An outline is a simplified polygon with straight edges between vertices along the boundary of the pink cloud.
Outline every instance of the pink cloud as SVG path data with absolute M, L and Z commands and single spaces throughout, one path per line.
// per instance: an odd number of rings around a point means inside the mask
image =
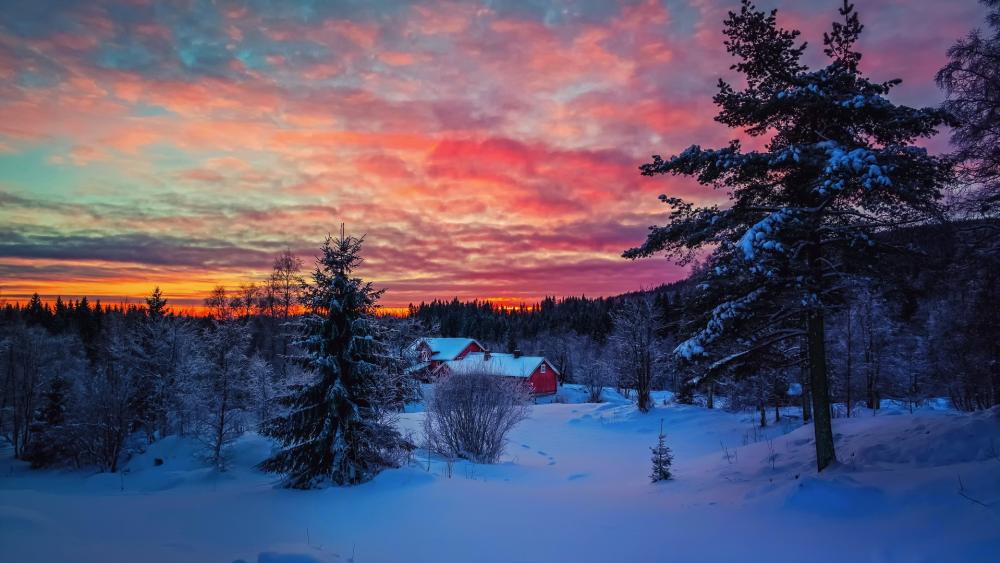
M 726 199 L 681 178 L 641 178 L 636 168 L 653 154 L 670 155 L 693 143 L 711 147 L 737 137 L 754 147 L 764 143 L 718 125 L 711 99 L 718 77 L 732 78 L 719 27 L 732 2 L 693 0 L 686 6 L 665 6 L 660 2 L 629 3 L 600 18 L 560 11 L 556 19 L 461 2 L 433 2 L 402 8 L 392 17 L 279 18 L 246 5 L 222 7 L 220 27 L 208 38 L 221 42 L 206 60 L 229 54 L 205 69 L 178 59 L 179 46 L 209 49 L 202 44 L 177 45 L 176 22 L 115 20 L 102 6 L 88 6 L 78 14 L 78 26 L 22 40 L 0 26 L 0 152 L 13 156 L 33 147 L 55 151 L 54 166 L 74 165 L 72 187 L 50 199 L 65 200 L 84 194 L 86 200 L 64 207 L 40 200 L 0 210 L 0 221 L 17 219 L 19 228 L 168 237 L 182 232 L 188 241 L 228 241 L 242 258 L 223 264 L 222 250 L 211 265 L 148 266 L 159 275 L 226 280 L 266 274 L 269 253 L 288 245 L 307 253 L 342 221 L 369 234 L 368 274 L 388 287 L 390 305 L 433 298 L 507 296 L 530 300 L 546 294 L 612 294 L 679 278 L 685 272 L 660 259 L 631 264 L 618 258 L 622 249 L 640 242 L 648 225 L 664 221 L 664 208 L 654 197 L 663 191 L 702 202 Z M 864 67 L 880 79 L 904 77 L 899 96 L 909 103 L 935 104 L 940 96 L 930 81 L 949 44 L 982 20 L 978 7 L 925 2 L 918 11 L 900 0 L 859 5 L 866 25 Z M 835 12 L 835 4 L 779 2 L 782 22 L 803 28 L 813 50 Z M 153 66 L 103 64 L 102 54 L 132 40 L 147 48 Z M 43 192 L 33 185 L 12 186 L 0 175 L 1 188 L 23 196 Z M 87 275 L 107 271 L 105 261 Z

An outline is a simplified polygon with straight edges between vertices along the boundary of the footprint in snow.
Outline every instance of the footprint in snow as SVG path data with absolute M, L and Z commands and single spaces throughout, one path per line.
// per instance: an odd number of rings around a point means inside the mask
M 577 473 L 569 476 L 568 476 L 567 480 L 572 481 L 583 479 L 588 477 L 590 475 L 586 473 Z

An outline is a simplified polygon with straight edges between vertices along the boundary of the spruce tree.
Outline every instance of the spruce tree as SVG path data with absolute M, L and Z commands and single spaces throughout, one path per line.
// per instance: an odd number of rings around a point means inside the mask
M 656 447 L 651 447 L 652 457 L 652 472 L 650 476 L 653 483 L 672 479 L 671 467 L 673 460 L 672 452 L 665 442 L 666 435 L 663 431 L 663 421 L 661 418 L 660 430 Z
M 22 458 L 30 462 L 33 468 L 39 468 L 66 462 L 70 458 L 71 438 L 66 429 L 66 421 L 72 382 L 60 374 L 53 377 L 42 397 L 43 405 L 35 412 L 35 419 L 32 424 L 32 438 L 25 449 Z
M 164 356 L 172 356 L 173 352 L 163 338 L 168 330 L 170 320 L 166 315 L 167 300 L 163 296 L 160 289 L 157 285 L 151 295 L 144 299 L 147 305 L 146 314 L 139 323 L 137 359 L 139 373 L 133 406 L 136 414 L 136 422 L 145 431 L 150 442 L 156 439 L 156 432 L 160 431 L 160 438 L 165 437 L 167 429 L 166 420 L 169 397 L 164 393 L 170 386 L 170 374 Z
M 166 314 L 167 300 L 163 297 L 161 289 L 157 285 L 150 296 L 145 299 L 147 306 L 147 312 L 150 319 L 157 319 L 161 318 Z
M 933 134 L 949 117 L 939 109 L 917 109 L 894 104 L 886 97 L 899 80 L 877 83 L 866 78 L 859 69 L 860 54 L 854 47 L 862 28 L 853 6 L 844 1 L 840 20 L 822 38 L 829 65 L 813 72 L 800 61 L 806 45 L 797 43 L 799 32 L 779 28 L 775 11 L 766 14 L 744 0 L 739 13 L 731 12 L 725 22 L 726 50 L 739 59 L 733 68 L 746 78 L 742 91 L 721 80 L 714 100 L 720 111 L 715 120 L 766 141 L 764 151 L 744 150 L 736 139 L 721 149 L 702 149 L 697 144 L 666 160 L 657 155 L 640 169 L 644 175 L 674 174 L 693 177 L 701 184 L 729 192 L 730 205 L 698 207 L 677 197 L 659 196 L 671 209 L 668 225 L 652 227 L 644 244 L 623 254 L 632 259 L 664 252 L 682 264 L 690 262 L 702 249 L 711 249 L 698 296 L 708 305 L 698 328 L 674 352 L 687 359 L 716 358 L 707 373 L 723 369 L 728 364 L 805 340 L 819 471 L 835 460 L 827 377 L 824 314 L 837 303 L 845 278 L 875 267 L 879 256 L 898 251 L 882 233 L 939 218 L 940 188 L 952 178 L 949 161 L 912 144 Z
M 378 362 L 381 344 L 375 337 L 373 314 L 382 290 L 375 290 L 371 284 L 351 275 L 362 262 L 360 254 L 363 238 L 345 235 L 342 228 L 340 237 L 327 237 L 310 283 L 304 288 L 302 302 L 306 310 L 303 319 L 303 335 L 298 345 L 306 352 L 305 363 L 316 375 L 314 380 L 286 399 L 288 411 L 264 425 L 264 433 L 278 439 L 285 448 L 261 464 L 264 470 L 286 474 L 284 485 L 291 488 L 315 488 L 326 484 L 351 485 L 368 481 L 386 467 L 394 465 L 403 440 L 392 424 L 384 419 L 378 393 L 382 375 Z

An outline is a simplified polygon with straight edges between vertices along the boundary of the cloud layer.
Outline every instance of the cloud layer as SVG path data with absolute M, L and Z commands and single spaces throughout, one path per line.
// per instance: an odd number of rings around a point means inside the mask
M 640 178 L 636 167 L 654 153 L 671 154 L 691 144 L 722 144 L 733 134 L 712 121 L 711 96 L 718 78 L 730 76 L 719 27 L 734 1 L 702 0 L 655 2 L 300 2 L 32 2 L 7 3 L 0 28 L 0 242 L 0 298 L 31 293 L 138 297 L 159 283 L 179 303 L 195 303 L 211 285 L 264 277 L 276 252 L 288 247 L 306 258 L 339 223 L 368 236 L 366 274 L 388 290 L 384 301 L 393 306 L 435 298 L 503 298 L 532 301 L 544 295 L 613 294 L 684 277 L 684 272 L 661 259 L 628 264 L 619 258 L 620 251 L 641 241 L 647 226 L 663 220 L 656 194 L 666 191 L 704 200 L 713 196 L 682 180 Z M 909 104 L 935 104 L 941 99 L 931 80 L 949 45 L 983 20 L 977 4 L 883 0 L 863 5 L 865 69 L 879 79 L 904 78 L 896 99 Z M 814 45 L 835 13 L 835 1 L 777 2 L 783 24 L 799 27 Z

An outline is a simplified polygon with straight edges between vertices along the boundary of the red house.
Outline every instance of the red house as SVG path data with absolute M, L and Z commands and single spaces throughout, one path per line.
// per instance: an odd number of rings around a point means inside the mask
M 423 379 L 429 379 L 444 362 L 464 359 L 469 353 L 484 352 L 485 348 L 475 340 L 470 338 L 423 338 L 416 341 L 410 346 L 415 363 L 408 371 Z
M 558 372 L 546 358 L 539 356 L 522 356 L 518 350 L 512 354 L 484 352 L 470 352 L 457 359 L 442 362 L 434 372 L 437 377 L 446 375 L 477 372 L 489 373 L 497 376 L 524 379 L 530 386 L 532 394 L 537 395 L 552 394 L 556 392 Z

